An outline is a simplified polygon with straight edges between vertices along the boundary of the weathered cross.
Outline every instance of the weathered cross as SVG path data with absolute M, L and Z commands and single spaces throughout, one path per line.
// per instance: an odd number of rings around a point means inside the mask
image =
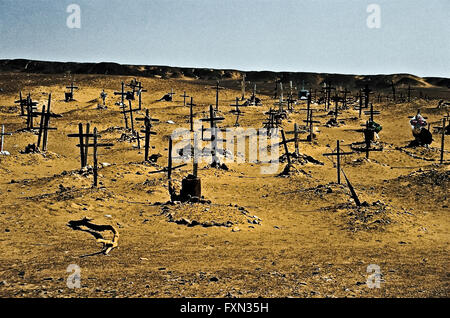
M 236 101 L 235 104 L 231 104 L 230 106 L 234 106 L 236 108 L 234 109 L 229 112 L 235 115 L 236 115 L 236 121 L 234 125 L 234 127 L 238 127 L 240 126 L 239 121 L 239 119 L 241 115 L 245 113 L 243 112 L 238 108 L 242 105 L 239 105 L 239 99 L 240 98 L 236 97 Z
M 193 124 L 194 124 L 193 117 L 194 119 L 193 107 L 197 105 L 193 103 L 193 97 L 191 97 L 190 101 L 191 102 L 187 104 L 190 108 L 190 131 L 192 132 L 194 131 Z
M 213 166 L 218 165 L 220 164 L 219 160 L 217 156 L 217 129 L 216 122 L 222 121 L 226 118 L 222 117 L 216 117 L 215 114 L 214 110 L 212 105 L 210 105 L 210 117 L 201 119 L 201 121 L 209 122 L 210 124 L 211 136 L 211 148 L 212 164 Z
M 6 126 L 2 125 L 2 130 L 0 135 L 1 137 L 0 149 L 0 153 L 1 155 L 5 154 L 9 154 L 5 151 L 4 150 L 4 136 L 9 136 L 13 134 L 11 133 L 5 133 L 5 127 Z
M 70 86 L 66 86 L 67 89 L 70 89 L 70 93 L 65 92 L 65 100 L 66 102 L 73 101 L 74 99 L 74 93 L 73 95 L 74 89 L 78 89 L 78 87 L 76 86 L 74 86 L 74 82 L 72 79 L 72 82 Z
M 149 114 L 149 110 L 147 108 L 145 117 L 141 118 L 136 118 L 136 121 L 144 121 L 144 125 L 145 129 L 140 131 L 145 134 L 145 161 L 148 161 L 149 157 L 150 141 L 150 136 L 152 135 L 156 135 L 156 132 L 151 131 L 152 126 L 153 128 L 152 122 L 159 122 L 159 119 L 155 119 L 151 118 Z
M 374 115 L 380 115 L 380 111 L 377 111 L 373 109 L 373 105 L 374 104 L 370 103 L 370 110 L 368 111 L 364 111 L 365 116 L 366 115 L 370 115 L 370 120 L 368 121 L 373 122 L 374 120 Z
M 38 137 L 37 147 L 39 148 L 41 143 L 41 137 L 42 139 L 42 150 L 45 152 L 47 149 L 48 135 L 48 131 L 51 130 L 57 130 L 57 128 L 53 127 L 49 127 L 51 117 L 52 118 L 61 118 L 62 116 L 51 112 L 51 92 L 49 95 L 47 110 L 44 105 L 42 108 L 42 112 L 38 113 L 38 112 L 34 113 L 41 116 L 41 118 Z
M 28 105 L 27 104 L 28 98 L 23 98 L 22 95 L 22 91 L 20 91 L 19 94 L 19 100 L 17 100 L 13 103 L 19 103 L 21 108 L 21 115 L 19 116 L 23 116 L 25 115 L 24 112 L 24 107 Z
M 172 138 L 173 137 L 169 136 L 169 140 L 168 159 L 168 164 L 166 168 L 165 166 L 162 170 L 149 172 L 149 174 L 159 173 L 163 172 L 167 172 L 168 173 L 169 187 L 169 192 L 171 192 L 171 187 L 172 171 L 175 171 L 173 170 L 178 169 L 187 165 L 188 164 L 182 164 L 174 167 L 172 163 L 172 152 L 173 144 Z
M 76 146 L 80 148 L 80 156 L 81 168 L 83 168 L 87 166 L 87 158 L 88 152 L 89 138 L 93 138 L 93 134 L 89 133 L 90 125 L 88 122 L 86 125 L 86 133 L 83 132 L 83 124 L 79 123 L 78 127 L 79 129 L 79 133 L 77 134 L 68 134 L 69 139 L 70 138 L 79 138 L 79 144 Z
M 124 87 L 125 85 L 123 81 L 121 83 L 121 92 L 114 92 L 114 95 L 120 95 L 121 97 L 121 106 L 124 107 L 124 103 L 125 97 L 127 94 L 124 90 Z
M 286 132 L 286 134 L 294 134 L 294 138 L 291 140 L 294 141 L 295 149 L 295 153 L 298 157 L 299 153 L 299 134 L 302 132 L 298 127 L 297 123 L 294 123 L 294 129 L 295 130 Z
M 226 88 L 219 86 L 219 81 L 217 81 L 216 85 L 210 88 L 214 88 L 216 91 L 215 104 L 216 102 L 215 107 L 215 111 L 218 111 L 219 103 L 219 91 Z
M 309 130 L 310 134 L 308 138 L 310 142 L 312 142 L 314 138 L 314 129 L 313 124 L 316 123 L 320 124 L 320 121 L 317 121 L 313 120 L 313 113 L 311 108 L 310 111 L 310 112 L 307 120 L 304 120 L 305 123 L 309 124 Z
M 186 106 L 186 98 L 191 97 L 187 95 L 186 96 L 186 91 L 184 91 L 183 95 L 179 95 L 182 97 L 183 97 L 183 106 Z
M 366 121 L 366 123 L 365 125 L 361 125 L 365 127 L 363 130 L 365 141 L 366 147 L 363 149 L 366 153 L 366 158 L 369 159 L 369 153 L 372 151 L 381 151 L 384 149 L 379 149 L 371 148 L 371 144 L 375 130 L 375 129 L 373 126 L 373 121 Z
M 326 153 L 322 155 L 327 157 L 330 156 L 336 156 L 337 160 L 336 166 L 337 170 L 337 183 L 340 184 L 341 182 L 341 156 L 347 155 L 354 154 L 354 152 L 341 152 L 340 146 L 340 142 L 341 141 L 337 140 L 337 145 L 336 152 Z

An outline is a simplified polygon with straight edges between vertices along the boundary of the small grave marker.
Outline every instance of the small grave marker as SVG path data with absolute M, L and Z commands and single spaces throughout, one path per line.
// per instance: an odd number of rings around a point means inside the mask
M 0 155 L 9 155 L 9 152 L 5 151 L 4 148 L 4 137 L 12 135 L 12 133 L 6 133 L 5 131 L 5 127 L 6 126 L 2 125 L 2 129 L 0 134 L 1 138 L 0 149 Z

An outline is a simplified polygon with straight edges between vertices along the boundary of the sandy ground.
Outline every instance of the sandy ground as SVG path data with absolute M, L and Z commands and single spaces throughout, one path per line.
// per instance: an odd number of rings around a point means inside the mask
M 449 165 L 438 166 L 440 137 L 436 134 L 431 149 L 418 148 L 408 150 L 419 159 L 397 149 L 413 140 L 407 118 L 420 108 L 429 121 L 438 121 L 446 112 L 435 109 L 437 101 L 426 102 L 417 100 L 406 104 L 375 103 L 375 108 L 383 113 L 375 119 L 384 126 L 380 136 L 384 151 L 372 153 L 367 161 L 361 153 L 343 158 L 343 167 L 361 199 L 369 205 L 356 210 L 347 186 L 336 184 L 336 170 L 332 161 L 321 155 L 334 149 L 338 137 L 348 152 L 350 143 L 363 140 L 362 133 L 353 131 L 367 120 L 352 109 L 343 112 L 344 126 L 330 128 L 323 126 L 329 117 L 323 112 L 317 113 L 320 124 L 315 143 L 300 143 L 300 152 L 311 156 L 324 164 L 296 164 L 298 172 L 288 177 L 260 174 L 261 163 L 228 163 L 229 171 L 210 168 L 203 162 L 199 167 L 203 196 L 211 203 L 166 205 L 169 198 L 166 173 L 153 173 L 167 164 L 167 138 L 176 127 L 188 127 L 189 107 L 182 107 L 182 91 L 194 97 L 196 118 L 206 117 L 208 105 L 215 103 L 215 92 L 210 86 L 190 81 L 140 78 L 148 92 L 143 94 L 143 108 L 162 121 L 154 126 L 151 154 L 162 154 L 156 164 L 144 163 L 144 152 L 135 148 L 137 142 L 119 141 L 124 129 L 111 129 L 125 126 L 113 92 L 120 90 L 121 80 L 129 82 L 133 77 L 77 75 L 75 83 L 81 87 L 75 94 L 76 101 L 64 103 L 64 90 L 71 80 L 63 75 L 0 74 L 0 87 L 8 87 L 0 96 L 0 120 L 13 135 L 5 137 L 5 147 L 12 155 L 0 157 L 0 297 L 401 297 L 449 297 Z M 36 133 L 16 132 L 26 126 L 15 103 L 20 89 L 42 105 L 52 92 L 52 111 L 64 116 L 50 122 L 58 130 L 49 132 L 48 152 L 44 154 L 21 154 L 27 145 L 37 141 Z M 90 124 L 102 133 L 102 141 L 113 142 L 113 147 L 99 150 L 99 163 L 110 163 L 100 169 L 100 188 L 92 189 L 92 174 L 80 174 L 80 156 L 76 140 L 66 135 L 77 132 L 78 122 Z M 119 246 L 106 256 L 79 257 L 100 250 L 100 246 L 89 233 L 71 230 L 66 223 L 87 216 L 97 224 L 111 224 L 120 232 Z M 269 96 L 262 96 L 264 106 L 243 108 L 246 113 L 240 121 L 243 127 L 261 128 L 267 110 L 275 103 Z M 228 89 L 220 93 L 220 114 L 227 118 L 220 127 L 231 127 L 236 119 L 228 112 L 240 91 Z M 380 288 L 370 288 L 366 285 L 369 264 L 378 264 L 382 275 Z M 67 287 L 69 264 L 76 264 L 81 269 L 81 287 L 72 289 Z M 297 104 L 296 109 L 282 125 L 287 130 L 292 130 L 295 122 L 302 124 L 307 114 Z M 173 173 L 176 185 L 193 169 L 189 164 Z M 102 88 L 108 93 L 106 110 L 96 109 Z M 172 89 L 176 92 L 175 102 L 154 102 Z M 199 221 L 198 226 L 187 226 L 172 221 L 182 218 Z

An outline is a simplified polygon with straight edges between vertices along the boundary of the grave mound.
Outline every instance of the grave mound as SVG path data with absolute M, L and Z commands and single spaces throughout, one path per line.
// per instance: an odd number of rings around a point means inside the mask
M 161 214 L 166 216 L 168 222 L 172 222 L 190 227 L 196 226 L 209 227 L 215 226 L 220 227 L 234 228 L 237 226 L 245 226 L 254 227 L 261 224 L 261 220 L 258 216 L 251 215 L 249 211 L 242 207 L 235 205 L 228 205 L 214 204 L 207 201 L 201 201 L 197 203 L 168 203 L 162 206 Z
M 353 202 L 344 203 L 320 209 L 326 211 L 332 211 L 338 213 L 339 217 L 344 224 L 340 227 L 351 232 L 368 231 L 384 231 L 389 224 L 396 222 L 398 212 L 391 206 L 379 200 L 370 204 L 364 201 L 358 208 Z

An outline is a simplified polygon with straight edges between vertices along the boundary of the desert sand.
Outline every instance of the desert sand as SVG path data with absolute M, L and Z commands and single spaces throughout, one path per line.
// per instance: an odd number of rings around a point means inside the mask
M 294 163 L 297 171 L 286 178 L 278 176 L 286 163 L 281 164 L 277 174 L 261 175 L 259 163 L 227 163 L 228 171 L 212 168 L 200 162 L 198 174 L 202 183 L 202 194 L 207 203 L 199 204 L 183 203 L 169 204 L 167 173 L 152 173 L 167 166 L 167 138 L 176 127 L 189 128 L 189 107 L 183 107 L 183 91 L 194 98 L 196 119 L 207 117 L 209 105 L 215 103 L 214 79 L 138 77 L 147 91 L 142 95 L 143 109 L 149 109 L 151 116 L 161 120 L 152 127 L 157 134 L 151 137 L 151 154 L 161 154 L 156 163 L 144 163 L 143 149 L 136 149 L 136 143 L 121 139 L 125 126 L 113 91 L 119 91 L 121 81 L 128 83 L 136 76 L 77 74 L 74 83 L 80 87 L 74 94 L 75 101 L 64 103 L 65 86 L 70 84 L 71 76 L 64 74 L 43 74 L 5 71 L 0 74 L 0 123 L 14 135 L 5 137 L 5 149 L 12 155 L 0 157 L 0 297 L 449 297 L 449 154 L 445 152 L 445 163 L 439 166 L 440 135 L 436 134 L 430 148 L 421 147 L 399 151 L 413 139 L 408 117 L 415 115 L 418 109 L 432 122 L 439 121 L 446 113 L 445 109 L 436 109 L 438 99 L 425 100 L 417 98 L 418 90 L 410 103 L 377 102 L 373 95 L 374 108 L 382 112 L 374 119 L 383 126 L 379 142 L 385 149 L 381 152 L 372 152 L 368 161 L 361 152 L 342 158 L 342 166 L 361 200 L 368 203 L 366 207 L 356 208 L 344 179 L 341 185 L 336 183 L 335 159 L 322 156 L 335 147 L 336 139 L 343 140 L 343 151 L 350 151 L 349 143 L 363 141 L 363 134 L 356 131 L 368 118 L 351 107 L 339 117 L 346 122 L 338 127 L 324 127 L 330 116 L 325 112 L 314 113 L 319 121 L 317 139 L 311 143 L 301 141 L 299 150 L 324 164 Z M 26 146 L 37 141 L 36 133 L 22 131 L 26 118 L 19 117 L 20 107 L 15 103 L 20 90 L 42 105 L 47 103 L 48 94 L 52 92 L 52 111 L 64 117 L 51 120 L 51 126 L 58 129 L 49 133 L 48 152 L 21 154 Z M 102 141 L 115 143 L 111 148 L 99 148 L 99 188 L 92 188 L 92 173 L 80 171 L 80 155 L 76 139 L 66 136 L 78 132 L 78 123 L 89 123 L 100 131 Z M 93 223 L 113 225 L 120 233 L 119 245 L 107 255 L 80 258 L 81 255 L 98 252 L 102 248 L 89 233 L 70 229 L 67 222 L 91 217 Z M 268 91 L 275 84 L 262 81 L 258 86 L 268 87 L 257 94 L 264 106 L 243 107 L 242 127 L 261 128 L 267 110 L 276 102 Z M 219 115 L 226 117 L 219 127 L 232 127 L 236 118 L 230 113 L 236 97 L 240 97 L 239 78 L 230 78 L 221 83 L 227 88 L 219 93 Z M 306 115 L 302 101 L 281 125 L 291 131 L 295 122 L 302 125 Z M 382 274 L 380 288 L 368 288 L 367 266 L 377 264 Z M 67 287 L 69 264 L 77 264 L 81 271 L 81 287 L 72 289 Z M 173 171 L 175 187 L 192 171 L 192 164 Z M 173 102 L 155 102 L 172 89 L 176 92 Z M 106 109 L 97 109 L 102 89 L 107 93 Z M 444 90 L 427 82 L 421 89 L 426 93 Z M 182 218 L 200 223 L 193 227 L 176 221 Z M 87 164 L 92 165 L 91 151 Z M 142 117 L 143 110 L 134 117 Z

